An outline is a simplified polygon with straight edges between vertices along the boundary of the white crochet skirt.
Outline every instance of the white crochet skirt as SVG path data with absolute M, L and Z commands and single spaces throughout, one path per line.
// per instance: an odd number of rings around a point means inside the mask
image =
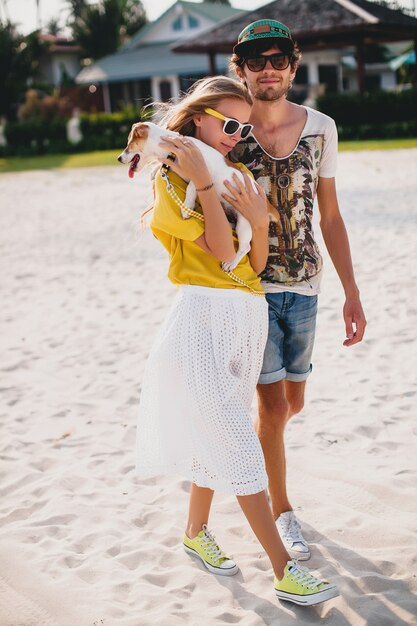
M 180 287 L 170 312 L 157 337 L 146 366 L 141 393 L 137 437 L 137 475 L 142 478 L 169 473 L 179 474 L 198 485 L 229 494 L 246 495 L 257 493 L 267 488 L 267 478 L 262 448 L 253 426 L 250 409 L 261 368 L 268 327 L 268 307 L 265 298 L 252 295 L 240 289 L 221 289 L 186 285 Z

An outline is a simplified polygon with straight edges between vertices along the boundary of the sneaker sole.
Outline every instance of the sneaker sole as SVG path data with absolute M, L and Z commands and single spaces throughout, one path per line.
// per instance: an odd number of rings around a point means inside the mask
M 231 576 L 237 574 L 240 568 L 236 565 L 230 568 L 221 568 L 213 566 L 206 562 L 202 556 L 197 552 L 193 549 L 183 544 L 184 550 L 188 553 L 199 558 L 207 569 L 212 573 L 218 575 L 227 576 Z
M 275 589 L 275 593 L 280 600 L 287 601 L 300 605 L 306 606 L 310 606 L 318 604 L 335 597 L 339 596 L 339 590 L 334 585 L 330 588 L 322 591 L 308 596 L 304 596 L 300 595 L 287 593 L 279 590 Z

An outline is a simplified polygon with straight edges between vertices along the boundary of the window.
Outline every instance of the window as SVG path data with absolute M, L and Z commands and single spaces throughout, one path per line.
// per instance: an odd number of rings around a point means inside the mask
M 300 85 L 304 85 L 308 84 L 308 69 L 306 65 L 299 65 L 297 69 L 296 75 L 294 80 L 294 84 Z
M 164 102 L 168 101 L 172 96 L 172 91 L 171 82 L 167 80 L 162 80 L 159 85 L 160 95 L 160 99 Z
M 335 65 L 325 65 L 319 65 L 319 82 L 326 85 L 326 93 L 338 93 L 338 67 Z
M 190 29 L 195 28 L 196 28 L 199 26 L 199 22 L 194 16 L 190 15 L 188 15 L 188 25 Z
M 172 29 L 176 31 L 182 30 L 183 29 L 182 16 L 178 16 L 174 22 L 172 24 Z
M 199 75 L 189 76 L 180 76 L 180 91 L 183 92 L 187 91 L 196 81 L 207 76 L 206 74 L 197 74 Z

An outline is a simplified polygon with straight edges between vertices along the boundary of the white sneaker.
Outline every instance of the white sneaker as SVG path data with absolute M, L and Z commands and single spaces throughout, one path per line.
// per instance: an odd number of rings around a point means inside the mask
M 302 535 L 300 525 L 293 510 L 281 514 L 276 521 L 276 524 L 283 544 L 291 558 L 302 561 L 310 559 L 310 553 L 308 545 Z

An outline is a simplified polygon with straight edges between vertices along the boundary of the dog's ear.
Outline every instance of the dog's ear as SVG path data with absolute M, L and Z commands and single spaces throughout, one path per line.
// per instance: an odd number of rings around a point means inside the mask
M 148 129 L 145 123 L 139 123 L 134 127 L 133 132 L 133 137 L 136 139 L 147 136 L 148 132 Z

